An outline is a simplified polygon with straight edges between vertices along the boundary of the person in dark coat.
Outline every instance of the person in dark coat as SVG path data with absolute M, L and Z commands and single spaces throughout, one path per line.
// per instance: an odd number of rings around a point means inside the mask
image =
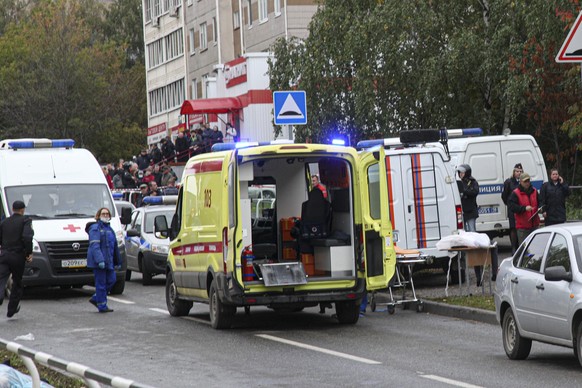
M 213 128 L 211 139 L 212 144 L 221 143 L 223 143 L 223 133 L 219 130 L 218 126 L 215 125 Z
M 540 203 L 543 213 L 545 225 L 547 226 L 566 222 L 566 208 L 565 203 L 566 199 L 570 194 L 570 189 L 568 185 L 559 174 L 558 169 L 551 169 L 549 182 L 545 182 L 540 189 Z
M 162 145 L 161 149 L 164 161 L 169 162 L 174 162 L 175 154 L 175 147 L 171 140 L 171 139 L 168 135 L 166 138 L 162 139 Z
M 89 222 L 85 229 L 89 236 L 89 247 L 87 255 L 87 267 L 93 269 L 95 281 L 95 294 L 90 298 L 89 302 L 97 307 L 100 313 L 114 312 L 107 305 L 107 295 L 110 291 L 116 282 L 116 277 L 115 268 L 121 266 L 121 259 L 116 237 L 115 233 L 110 225 L 111 213 L 108 208 L 102 208 L 97 211 L 95 218 L 97 222 Z
M 145 149 L 142 149 L 140 155 L 137 157 L 136 162 L 138 166 L 138 169 L 143 171 L 144 170 L 150 166 L 151 159 L 149 155 Z
M 202 134 L 203 141 L 204 145 L 204 152 L 210 152 L 212 144 L 213 132 L 211 128 L 205 125 Z
M 150 153 L 150 157 L 152 161 L 154 164 L 158 164 L 162 161 L 163 157 L 162 153 L 160 149 L 156 143 L 155 142 L 152 146 Z
M 175 149 L 178 163 L 179 162 L 186 162 L 189 158 L 189 141 L 187 137 L 185 137 L 183 132 L 179 132 L 178 137 L 176 138 L 175 145 Z
M 532 186 L 530 181 L 531 179 L 530 175 L 524 172 L 521 176 L 520 180 L 520 184 L 511 194 L 508 201 L 511 209 L 514 213 L 515 217 L 518 240 L 518 244 L 522 243 L 528 235 L 538 227 L 540 223 L 540 219 L 538 214 L 540 201 L 539 194 L 536 189 Z
M 472 170 L 469 164 L 462 164 L 457 167 L 458 175 L 460 179 L 457 183 L 461 199 L 465 231 L 470 232 L 476 232 L 476 220 L 478 217 L 478 208 L 476 199 L 479 192 L 479 187 L 478 183 L 474 177 L 472 177 Z M 474 269 L 477 281 L 477 286 L 481 286 L 482 270 L 483 266 L 475 266 Z
M 523 168 L 521 163 L 516 163 L 513 169 L 512 177 L 505 179 L 503 189 L 501 196 L 504 203 L 507 207 L 507 212 L 509 224 L 509 228 L 510 234 L 509 234 L 512 250 L 514 254 L 518 247 L 517 231 L 515 225 L 515 218 L 514 214 L 509 207 L 508 203 L 509 197 L 513 191 L 519 186 L 519 182 L 522 171 L 523 173 Z
M 0 305 L 3 305 L 4 293 L 9 276 L 12 275 L 13 282 L 7 310 L 7 317 L 11 317 L 20 311 L 20 303 L 23 293 L 23 286 L 22 279 L 26 263 L 32 262 L 32 252 L 34 232 L 32 228 L 32 222 L 30 218 L 24 216 L 25 206 L 24 202 L 18 200 L 13 202 L 12 209 L 12 215 L 4 220 L 0 223 Z

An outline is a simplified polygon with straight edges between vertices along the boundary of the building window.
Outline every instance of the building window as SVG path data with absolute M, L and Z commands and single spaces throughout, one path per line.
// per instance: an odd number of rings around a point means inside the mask
M 156 18 L 162 14 L 162 12 L 160 0 L 154 0 L 152 14 L 152 18 Z
M 196 54 L 195 53 L 195 31 L 193 28 L 189 30 L 189 53 L 192 55 Z
M 258 5 L 258 10 L 259 22 L 263 22 L 267 20 L 268 18 L 267 0 L 259 0 Z
M 184 79 L 181 79 L 149 92 L 150 98 L 150 115 L 156 115 L 176 108 L 181 106 L 184 100 Z
M 274 12 L 276 16 L 280 15 L 281 13 L 281 0 L 273 0 L 274 2 Z
M 152 18 L 152 13 L 151 15 L 152 9 L 152 0 L 144 0 L 144 14 L 146 23 L 150 22 Z
M 191 93 L 192 99 L 198 99 L 198 95 L 197 80 L 195 77 L 191 82 Z
M 170 1 L 168 0 L 163 0 L 163 12 L 168 12 L 170 9 Z
M 235 30 L 240 28 L 240 13 L 239 11 L 235 11 L 233 14 L 233 29 Z
M 183 37 L 182 30 L 178 29 L 165 37 L 165 44 L 166 60 L 169 61 L 175 58 L 183 55 Z
M 247 0 L 247 7 L 248 25 L 250 27 L 252 27 L 252 7 L 251 0 Z
M 203 50 L 207 49 L 207 22 L 200 24 L 200 30 L 199 34 L 200 38 L 200 49 Z
M 212 39 L 215 45 L 217 44 L 218 39 L 217 35 L 218 35 L 217 21 L 216 17 L 213 17 L 212 20 L 212 27 L 213 35 Z

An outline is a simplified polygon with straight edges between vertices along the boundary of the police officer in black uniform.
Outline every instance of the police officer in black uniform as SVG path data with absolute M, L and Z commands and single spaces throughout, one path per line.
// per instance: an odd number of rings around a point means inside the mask
M 12 274 L 13 285 L 11 290 L 10 299 L 8 304 L 7 317 L 11 317 L 20 311 L 20 302 L 23 292 L 22 278 L 24 273 L 25 263 L 32 261 L 33 232 L 31 219 L 24 216 L 25 202 L 18 200 L 13 202 L 12 208 L 13 214 L 0 223 L 0 306 L 3 302 L 4 296 L 4 292 L 8 278 Z

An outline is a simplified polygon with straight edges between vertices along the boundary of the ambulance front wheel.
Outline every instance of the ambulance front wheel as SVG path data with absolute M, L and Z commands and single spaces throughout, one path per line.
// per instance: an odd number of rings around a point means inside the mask
M 227 329 L 231 327 L 236 311 L 236 307 L 223 304 L 220 299 L 217 289 L 216 279 L 214 279 L 211 284 L 209 294 L 209 302 L 210 318 L 211 324 L 214 329 Z
M 193 305 L 193 302 L 181 300 L 178 297 L 177 289 L 174 281 L 172 273 L 168 273 L 166 277 L 166 301 L 168 312 L 173 316 L 187 316 Z

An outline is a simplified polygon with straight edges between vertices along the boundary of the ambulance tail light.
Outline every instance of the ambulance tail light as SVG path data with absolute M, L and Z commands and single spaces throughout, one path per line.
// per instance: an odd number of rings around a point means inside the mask
M 457 229 L 462 230 L 464 229 L 462 213 L 462 206 L 460 205 L 456 205 L 455 207 L 456 211 L 457 221 Z
M 228 229 L 225 227 L 222 232 L 222 242 L 223 262 L 223 271 L 226 275 L 227 271 L 228 251 Z

